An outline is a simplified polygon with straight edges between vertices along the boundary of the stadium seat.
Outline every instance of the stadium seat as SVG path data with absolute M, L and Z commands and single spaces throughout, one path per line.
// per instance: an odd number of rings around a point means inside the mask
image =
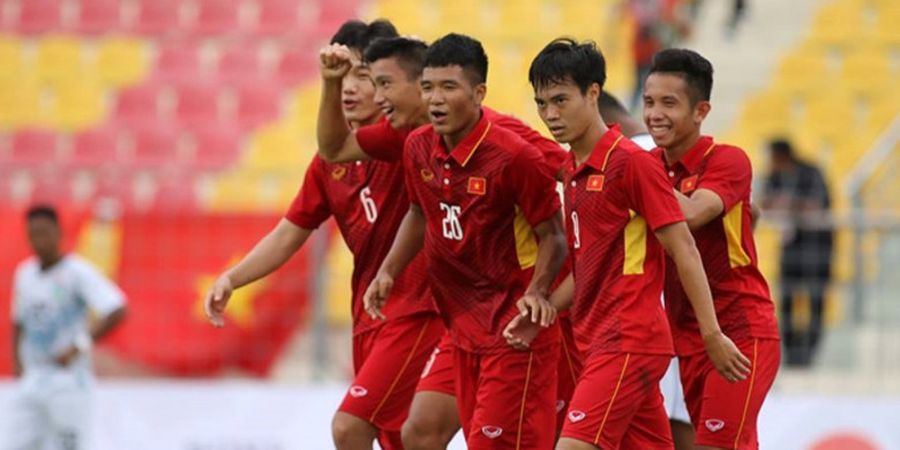
M 59 162 L 58 155 L 58 137 L 56 133 L 47 130 L 31 129 L 24 129 L 13 134 L 10 146 L 10 154 L 7 163 L 13 166 L 20 167 L 24 166 L 31 167 L 51 165 L 55 165 Z
M 256 2 L 259 9 L 257 21 L 254 25 L 254 30 L 257 35 L 279 36 L 294 33 L 301 29 L 300 2 L 297 0 L 263 0 Z
M 195 3 L 197 10 L 197 15 L 191 23 L 185 24 L 187 31 L 198 37 L 207 37 L 224 35 L 237 32 L 239 28 L 240 2 L 233 0 L 197 0 Z
M 744 103 L 740 118 L 739 128 L 746 130 L 761 136 L 768 136 L 786 133 L 792 125 L 792 107 L 789 95 L 784 92 L 771 90 L 762 92 L 752 96 Z
M 249 85 L 242 86 L 237 89 L 237 110 L 236 119 L 242 129 L 250 129 L 277 119 L 281 112 L 281 90 L 276 86 L 261 84 Z
M 325 2 L 319 2 L 319 12 L 318 19 L 315 23 L 318 27 L 318 35 L 323 36 L 329 36 L 333 34 L 342 23 L 349 19 L 359 17 L 356 10 L 358 3 L 354 0 L 333 0 Z
M 877 49 L 859 49 L 849 52 L 844 59 L 839 77 L 839 80 L 848 91 L 869 94 L 879 95 L 885 91 L 891 89 L 896 83 L 897 78 L 892 76 L 888 54 Z
M 22 45 L 22 41 L 15 36 L 3 35 L 0 38 L 0 59 L 3 63 L 0 66 L 0 82 L 5 86 L 10 82 L 18 82 L 23 76 L 26 69 Z
M 155 78 L 164 82 L 182 82 L 196 80 L 198 76 L 202 74 L 201 67 L 200 52 L 198 47 L 189 42 L 182 42 L 178 43 L 172 43 L 161 48 L 157 57 Z
M 48 114 L 48 123 L 57 128 L 68 131 L 77 131 L 96 125 L 103 119 L 105 112 L 103 97 L 103 91 L 93 83 L 88 82 L 70 85 L 57 89 L 53 95 Z
M 137 13 L 135 22 L 132 27 L 132 30 L 140 34 L 155 37 L 161 37 L 173 34 L 177 31 L 181 15 L 181 6 L 184 2 L 177 0 L 137 0 Z
M 241 84 L 258 83 L 262 77 L 261 65 L 259 48 L 256 46 L 242 45 L 229 48 L 225 50 L 219 60 L 218 67 L 218 76 L 221 81 L 230 84 Z
M 29 126 L 36 126 L 41 124 L 41 91 L 36 84 L 27 80 L 19 80 L 15 85 L 5 86 L 0 90 L 0 128 L 13 129 Z
M 175 87 L 177 100 L 175 111 L 175 120 L 181 125 L 191 128 L 215 125 L 220 120 L 219 95 L 220 91 L 218 87 L 207 84 L 189 83 Z
M 878 11 L 875 23 L 874 32 L 874 37 L 879 41 L 885 44 L 897 47 L 900 46 L 900 26 L 897 25 L 900 23 L 900 5 L 896 2 L 892 2 L 890 7 L 884 8 Z
M 123 0 L 80 0 L 78 3 L 78 16 L 75 26 L 75 30 L 79 33 L 92 35 L 112 32 L 120 30 L 121 24 L 121 15 Z
M 144 42 L 136 39 L 123 37 L 103 39 L 98 43 L 96 66 L 96 70 L 101 82 L 111 88 L 119 88 L 136 83 L 146 75 L 148 68 L 148 56 Z
M 232 127 L 222 126 L 210 128 L 202 128 L 195 131 L 191 137 L 192 149 L 191 167 L 203 170 L 222 170 L 235 163 L 238 159 L 241 140 L 240 132 Z
M 277 76 L 282 86 L 287 87 L 292 87 L 308 79 L 313 75 L 317 69 L 316 64 L 316 49 L 309 43 L 299 43 L 286 50 L 280 55 L 277 67 Z
M 244 155 L 247 166 L 251 171 L 282 171 L 286 168 L 296 168 L 303 165 L 311 154 L 312 149 L 304 149 L 301 138 L 296 129 L 288 124 L 279 123 L 264 127 L 254 132 L 250 140 L 248 153 Z
M 858 39 L 863 28 L 863 14 L 861 5 L 857 2 L 847 1 L 835 1 L 821 8 L 816 14 L 813 20 L 810 37 L 812 41 L 825 46 L 840 48 L 845 48 L 854 44 Z
M 159 98 L 160 96 L 160 87 L 155 84 L 147 84 L 143 85 L 124 89 L 119 93 L 114 111 L 114 119 L 129 126 L 143 126 L 154 123 L 159 120 L 160 116 Z
M 823 90 L 831 77 L 827 61 L 827 55 L 819 50 L 807 48 L 793 52 L 783 57 L 776 71 L 776 83 L 778 88 L 794 93 L 805 95 L 810 94 L 814 95 L 818 91 Z
M 12 28 L 20 33 L 27 34 L 39 34 L 57 30 L 59 29 L 61 21 L 61 0 L 28 0 L 24 1 L 19 1 L 19 16 L 12 19 Z
M 119 153 L 119 134 L 116 128 L 108 127 L 87 130 L 76 133 L 72 138 L 71 153 L 67 163 L 74 168 L 89 168 L 100 169 L 113 167 L 120 162 L 121 157 Z
M 140 170 L 152 169 L 156 170 L 177 167 L 179 163 L 179 134 L 174 128 L 158 125 L 145 128 L 139 128 L 131 130 L 131 137 L 133 145 L 131 154 L 127 161 L 130 168 Z
M 56 87 L 77 83 L 84 77 L 84 64 L 81 39 L 73 36 L 63 35 L 59 35 L 40 39 L 35 62 L 35 74 L 39 82 Z

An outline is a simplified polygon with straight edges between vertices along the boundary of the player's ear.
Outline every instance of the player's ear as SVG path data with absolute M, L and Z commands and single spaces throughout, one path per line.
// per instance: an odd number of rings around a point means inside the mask
M 595 104 L 599 101 L 600 91 L 601 93 L 601 86 L 597 83 L 592 83 L 588 88 L 586 93 L 589 99 Z
M 481 105 L 486 97 L 487 89 L 486 83 L 480 83 L 476 85 L 474 90 L 475 100 L 477 104 Z
M 711 110 L 711 103 L 705 100 L 701 100 L 695 105 L 694 110 L 694 118 L 695 122 L 699 123 L 705 120 L 705 119 Z

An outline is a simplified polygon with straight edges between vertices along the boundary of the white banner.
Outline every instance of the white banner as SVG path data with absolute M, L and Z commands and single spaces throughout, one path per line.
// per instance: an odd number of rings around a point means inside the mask
M 93 449 L 102 450 L 314 450 L 333 448 L 330 431 L 331 418 L 344 393 L 343 386 L 323 386 L 289 387 L 251 382 L 194 381 L 190 382 L 103 382 L 96 390 L 93 426 Z M 767 450 L 900 450 L 900 399 L 795 396 L 772 394 L 764 406 L 759 425 L 761 448 Z M 0 382 L 0 420 L 5 431 L 14 384 Z M 459 435 L 450 449 L 464 449 Z

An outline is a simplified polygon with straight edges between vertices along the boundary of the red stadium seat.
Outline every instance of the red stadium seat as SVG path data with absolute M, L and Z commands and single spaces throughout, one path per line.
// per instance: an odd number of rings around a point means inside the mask
M 196 131 L 192 136 L 193 146 L 193 156 L 191 166 L 202 170 L 219 170 L 224 169 L 236 162 L 239 156 L 241 141 L 240 132 L 232 127 L 224 127 L 203 128 Z
M 319 7 L 319 15 L 317 23 L 320 36 L 331 36 L 340 25 L 347 20 L 358 17 L 357 10 L 358 2 L 354 0 L 333 0 L 326 2 L 320 2 Z
M 96 34 L 109 32 L 118 30 L 120 26 L 122 0 L 80 0 L 79 5 L 79 13 L 75 28 L 77 32 L 85 34 Z
M 284 87 L 293 87 L 315 75 L 317 69 L 316 64 L 316 50 L 309 44 L 300 43 L 285 51 L 281 54 L 277 69 L 277 75 L 280 82 Z
M 133 143 L 133 152 L 129 161 L 129 166 L 133 169 L 160 169 L 176 167 L 178 163 L 178 133 L 174 128 L 163 126 L 153 126 L 145 128 L 139 128 L 132 131 Z
M 55 30 L 60 27 L 61 19 L 61 0 L 27 0 L 19 2 L 19 14 L 12 24 L 14 29 L 20 33 L 29 34 L 36 34 L 43 33 Z
M 125 89 L 120 92 L 116 102 L 114 117 L 115 121 L 124 123 L 129 126 L 144 126 L 148 124 L 156 123 L 160 119 L 159 108 L 159 103 L 160 87 L 155 84 L 147 84 Z
M 31 129 L 17 132 L 13 135 L 11 144 L 9 160 L 6 165 L 10 165 L 14 168 L 23 166 L 32 167 L 54 165 L 60 162 L 58 158 L 58 146 L 56 133 L 50 131 Z
M 236 0 L 198 0 L 197 5 L 198 10 L 197 16 L 193 23 L 187 27 L 190 32 L 195 35 L 204 37 L 222 35 L 236 32 L 239 27 L 239 16 L 240 2 Z
M 301 29 L 300 1 L 296 0 L 262 0 L 258 2 L 259 10 L 258 22 L 255 25 L 255 32 L 260 35 L 272 35 L 277 36 L 295 33 Z
M 220 58 L 218 66 L 218 75 L 220 80 L 227 83 L 239 84 L 258 83 L 262 75 L 259 51 L 258 46 L 239 46 L 227 49 Z
M 237 91 L 237 113 L 236 118 L 241 128 L 247 130 L 268 122 L 274 121 L 281 113 L 281 90 L 276 86 L 259 84 L 257 85 L 248 85 L 240 87 Z
M 180 9 L 182 2 L 179 0 L 139 0 L 136 21 L 132 27 L 135 32 L 146 35 L 157 37 L 163 35 L 170 34 L 176 31 L 180 22 Z
M 113 166 L 120 161 L 118 132 L 112 128 L 100 128 L 80 132 L 73 137 L 72 146 L 72 153 L 69 161 L 69 165 L 75 168 L 100 168 Z
M 194 80 L 202 74 L 202 70 L 200 60 L 199 49 L 193 44 L 185 42 L 172 43 L 161 48 L 157 57 L 156 70 L 157 68 L 156 78 L 161 81 L 166 82 L 180 82 Z
M 175 118 L 181 125 L 191 128 L 210 126 L 220 121 L 219 112 L 219 87 L 207 84 L 187 84 L 176 87 L 177 103 L 175 111 Z

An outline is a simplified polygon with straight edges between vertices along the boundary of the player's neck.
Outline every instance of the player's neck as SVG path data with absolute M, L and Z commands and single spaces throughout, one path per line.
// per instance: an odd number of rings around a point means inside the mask
M 592 122 L 584 133 L 578 138 L 570 142 L 571 150 L 575 156 L 576 166 L 580 166 L 584 161 L 588 159 L 597 143 L 609 129 L 599 114 Z
M 411 123 L 413 129 L 429 124 L 430 120 L 427 109 L 427 106 L 423 104 L 420 110 L 414 117 Z
M 646 128 L 640 123 L 636 120 L 629 116 L 620 116 L 617 121 L 621 127 L 621 131 L 623 135 L 631 137 L 647 133 Z
M 684 139 L 676 143 L 669 147 L 664 148 L 666 160 L 668 165 L 671 165 L 679 161 L 694 147 L 701 137 L 699 128 L 697 128 L 689 135 Z
M 448 151 L 453 151 L 458 144 L 468 136 L 477 125 L 481 118 L 481 111 L 479 110 L 478 114 L 474 115 L 474 118 L 461 129 L 456 132 L 441 136 Z
M 49 255 L 39 257 L 40 266 L 42 271 L 46 271 L 53 267 L 60 262 L 64 255 L 60 252 L 56 252 L 55 254 Z

